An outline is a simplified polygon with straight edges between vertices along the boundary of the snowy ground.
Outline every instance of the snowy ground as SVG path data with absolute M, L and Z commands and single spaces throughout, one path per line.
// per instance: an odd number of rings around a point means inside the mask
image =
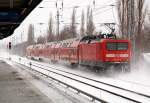
M 56 82 L 51 81 L 46 78 L 36 75 L 33 71 L 29 71 L 26 67 L 16 64 L 8 60 L 5 60 L 6 62 L 7 63 L 13 67 L 17 71 L 19 75 L 23 76 L 24 78 L 25 79 L 32 84 L 37 88 L 44 94 L 53 102 L 51 103 L 94 103 L 88 99 L 77 94 L 71 91 L 64 87 L 63 87 Z M 0 60 L 2 59 L 1 57 Z
M 90 69 L 85 68 L 87 67 L 81 67 L 83 66 L 76 68 L 70 68 L 70 66 L 59 63 L 59 64 L 60 65 L 56 64 L 40 63 L 48 66 L 50 65 L 57 68 L 62 70 L 62 69 L 66 71 L 70 72 L 84 76 L 97 80 L 107 83 L 108 83 L 121 87 L 131 90 L 132 90 L 149 95 L 150 95 L 150 79 L 149 81 L 150 75 L 150 71 L 149 67 L 150 63 L 150 54 L 143 54 L 143 58 L 144 57 L 142 61 L 132 69 L 132 72 L 127 74 L 128 73 L 114 72 L 108 72 L 104 74 L 102 73 L 97 73 L 94 71 Z M 17 59 L 16 55 L 15 57 L 14 55 L 13 57 Z M 147 100 L 147 103 L 149 103 L 150 101 L 148 102 Z M 4 55 L 5 54 L 1 55 L 4 56 Z M 7 55 L 6 53 L 5 55 Z M 35 60 L 34 62 L 36 62 Z

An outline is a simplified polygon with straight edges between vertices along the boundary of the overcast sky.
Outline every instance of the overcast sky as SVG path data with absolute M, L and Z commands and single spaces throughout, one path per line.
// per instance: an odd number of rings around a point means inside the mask
M 49 19 L 49 15 L 52 14 L 54 21 L 54 26 L 57 22 L 56 17 L 57 10 L 59 9 L 60 17 L 60 31 L 65 25 L 69 25 L 70 21 L 71 23 L 71 18 L 72 12 L 74 7 L 78 7 L 76 9 L 76 23 L 80 23 L 81 18 L 81 14 L 84 9 L 84 11 L 86 17 L 86 11 L 89 4 L 93 11 L 93 20 L 97 29 L 98 32 L 100 28 L 100 23 L 104 23 L 117 22 L 116 9 L 116 7 L 115 6 L 113 7 L 110 5 L 116 5 L 118 5 L 117 4 L 116 0 L 95 0 L 95 5 L 93 2 L 94 0 L 57 0 L 57 9 L 56 6 L 56 0 L 45 0 L 38 5 L 38 6 L 28 17 L 22 24 L 19 29 L 14 33 L 19 34 L 20 30 L 24 29 L 28 29 L 25 27 L 31 23 L 35 25 L 36 29 L 36 36 L 39 36 L 40 34 L 40 30 L 42 27 L 42 33 L 44 33 L 45 32 L 47 28 L 47 24 Z M 77 24 L 78 29 L 81 27 L 79 26 L 81 25 Z M 63 9 L 62 6 L 62 1 L 63 3 Z M 40 25 L 41 23 L 45 23 L 41 25 Z M 56 27 L 54 27 L 55 29 L 56 31 Z
M 117 2 L 117 0 L 95 0 L 95 3 L 94 5 L 93 0 L 43 0 L 32 12 L 24 21 L 15 31 L 13 35 L 14 37 L 18 39 L 18 42 L 21 42 L 21 38 L 20 40 L 21 32 L 25 41 L 27 37 L 27 33 L 28 25 L 30 24 L 34 24 L 35 28 L 35 36 L 38 37 L 39 35 L 43 35 L 47 34 L 45 33 L 47 29 L 47 24 L 49 19 L 49 15 L 51 14 L 54 20 L 54 26 L 56 26 L 56 21 L 57 23 L 56 16 L 57 11 L 59 8 L 60 16 L 60 30 L 66 25 L 68 25 L 71 21 L 71 17 L 73 8 L 76 7 L 76 23 L 80 23 L 82 10 L 83 11 L 84 11 L 86 17 L 86 11 L 89 4 L 93 11 L 93 20 L 95 24 L 96 28 L 97 31 L 104 30 L 105 30 L 103 26 L 103 29 L 100 25 L 100 23 L 110 23 L 114 22 L 118 24 L 117 11 L 117 6 L 116 8 Z M 78 30 L 79 31 L 80 26 L 81 25 L 77 24 Z M 145 1 L 148 2 L 145 4 L 150 4 L 150 0 Z M 56 6 L 56 1 L 57 1 L 57 9 Z M 62 1 L 63 3 L 63 9 L 62 6 Z M 39 24 L 43 23 L 42 24 L 42 25 Z M 56 27 L 53 28 L 55 28 L 56 31 Z M 113 5 L 115 6 L 110 6 Z

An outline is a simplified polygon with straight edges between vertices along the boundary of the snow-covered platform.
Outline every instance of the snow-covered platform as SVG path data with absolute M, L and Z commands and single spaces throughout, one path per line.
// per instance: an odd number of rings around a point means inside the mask
M 46 96 L 36 88 L 30 83 L 25 79 L 27 78 L 25 78 L 18 73 L 15 68 L 10 65 L 9 65 L 5 62 L 1 60 L 0 61 L 0 103 L 52 103 L 52 101 Z

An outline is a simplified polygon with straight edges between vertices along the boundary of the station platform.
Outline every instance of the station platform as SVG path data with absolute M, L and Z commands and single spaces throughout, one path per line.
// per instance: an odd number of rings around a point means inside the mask
M 18 74 L 18 72 L 10 65 L 5 62 L 6 61 L 0 60 L 0 103 L 52 103 L 50 99 L 41 92 L 30 83 L 28 83 L 28 82 L 25 78 Z

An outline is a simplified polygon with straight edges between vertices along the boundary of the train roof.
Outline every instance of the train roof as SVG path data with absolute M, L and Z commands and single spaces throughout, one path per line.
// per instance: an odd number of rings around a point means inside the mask
M 77 38 L 73 38 L 60 41 L 53 42 L 49 42 L 45 44 L 40 44 L 32 45 L 28 47 L 29 49 L 32 48 L 39 48 L 39 49 L 44 47 L 49 48 L 49 47 L 52 48 L 67 47 L 76 47 L 80 44 L 78 43 L 88 43 L 103 42 L 109 42 L 107 41 L 112 42 L 129 42 L 129 40 L 121 39 L 117 39 L 115 35 L 111 34 L 107 35 L 103 34 L 105 35 L 88 35 L 81 38 L 82 39 Z
M 80 40 L 81 39 L 75 38 L 70 38 L 72 39 L 68 39 L 60 41 L 54 42 L 49 42 L 45 44 L 49 46 L 48 47 L 54 48 L 63 47 L 74 47 L 79 44 Z
M 27 47 L 27 49 L 31 49 L 35 46 L 33 45 L 31 45 Z
M 103 39 L 100 41 L 105 42 L 129 42 L 129 40 L 127 39 Z
M 120 39 L 116 38 L 116 36 L 112 34 L 107 34 L 109 35 L 103 34 L 105 35 L 92 35 L 84 36 L 80 41 L 80 42 L 84 42 L 82 43 L 87 42 L 93 43 L 91 42 L 97 42 L 101 41 L 102 42 L 109 41 L 113 41 L 122 42 L 120 41 L 124 42 L 128 42 L 130 40 L 126 39 Z

